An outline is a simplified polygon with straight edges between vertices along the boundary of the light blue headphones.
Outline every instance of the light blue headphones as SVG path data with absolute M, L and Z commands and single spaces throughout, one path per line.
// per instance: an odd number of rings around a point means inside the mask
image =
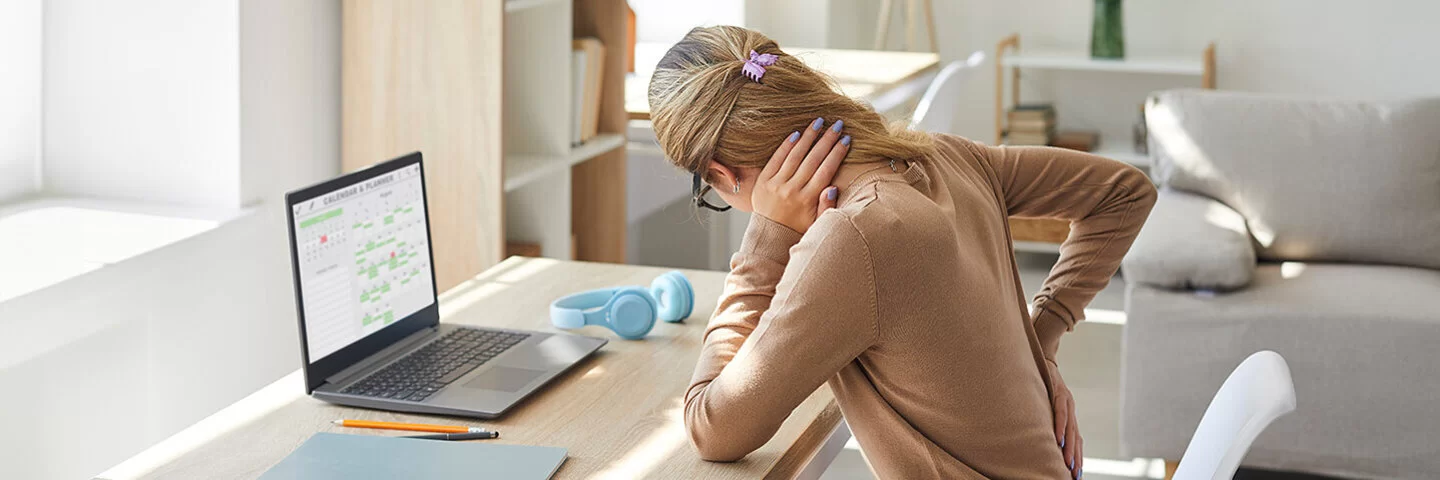
M 635 340 L 643 338 L 653 327 L 657 319 L 673 323 L 680 322 L 691 315 L 694 304 L 694 293 L 691 285 L 681 272 L 673 271 L 657 277 L 648 289 L 641 286 L 632 286 L 595 290 L 565 296 L 553 302 L 550 308 L 552 323 L 556 328 L 575 329 L 590 325 L 605 326 L 624 339 Z

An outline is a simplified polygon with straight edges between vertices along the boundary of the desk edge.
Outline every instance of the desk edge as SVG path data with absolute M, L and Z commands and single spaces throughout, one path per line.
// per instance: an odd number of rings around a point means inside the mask
M 792 479 L 802 472 L 809 463 L 821 450 L 829 437 L 839 424 L 842 419 L 842 414 L 835 400 L 831 399 L 818 415 L 796 439 L 764 477 L 766 479 Z

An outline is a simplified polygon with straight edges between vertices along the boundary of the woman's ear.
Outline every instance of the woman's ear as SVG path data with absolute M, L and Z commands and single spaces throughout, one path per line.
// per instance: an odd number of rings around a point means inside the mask
M 733 191 L 740 181 L 738 171 L 715 161 L 711 161 L 708 166 L 706 178 L 712 187 L 729 192 Z

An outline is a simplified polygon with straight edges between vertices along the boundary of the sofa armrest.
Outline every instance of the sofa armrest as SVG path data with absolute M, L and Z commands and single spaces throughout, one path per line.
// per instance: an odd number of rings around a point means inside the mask
M 1173 289 L 1235 290 L 1244 287 L 1251 281 L 1258 261 L 1244 217 L 1235 210 L 1212 198 L 1166 188 L 1162 190 L 1148 219 L 1122 263 L 1122 271 L 1126 281 Z

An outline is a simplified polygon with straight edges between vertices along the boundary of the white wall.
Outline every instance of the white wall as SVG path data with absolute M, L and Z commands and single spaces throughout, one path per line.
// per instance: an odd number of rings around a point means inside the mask
M 829 20 L 834 9 L 832 0 L 745 0 L 745 26 L 765 33 L 783 47 L 793 46 L 818 48 L 830 46 L 829 37 L 831 29 Z
M 340 63 L 339 0 L 235 0 L 240 2 L 240 147 L 241 169 L 240 200 L 246 205 L 262 202 L 267 207 L 281 213 L 284 193 L 310 180 L 327 178 L 339 172 L 340 104 Z
M 31 193 L 38 188 L 40 144 L 41 48 L 41 31 L 42 11 L 41 0 L 7 0 L 0 3 L 0 65 L 4 66 L 4 74 L 0 74 L 0 202 Z
M 747 0 L 715 0 L 698 2 L 667 0 L 630 0 L 629 4 L 636 13 L 637 21 L 637 42 L 654 42 L 673 43 L 678 41 L 691 29 L 698 26 L 729 25 L 741 25 L 747 20 L 745 11 Z
M 1128 52 L 1200 51 L 1211 40 L 1217 44 L 1218 87 L 1222 89 L 1336 97 L 1381 99 L 1440 94 L 1440 48 L 1440 30 L 1434 27 L 1440 15 L 1440 3 L 1427 0 L 1394 0 L 1378 2 L 1327 0 L 1212 1 L 1148 0 L 1124 2 L 1126 43 Z M 1087 49 L 1093 2 L 1065 0 L 933 0 L 942 60 L 959 60 L 978 48 L 992 55 L 996 41 L 1008 33 L 1021 33 L 1022 46 L 1056 46 Z M 1199 78 L 1035 71 L 1027 75 L 1023 88 L 1026 99 L 1063 98 L 1057 105 L 1061 125 L 1125 134 L 1136 118 L 1137 108 L 1148 91 L 1176 86 L 1199 86 Z M 961 134 L 993 142 L 993 63 L 986 62 L 984 74 L 974 76 L 962 106 Z M 897 13 L 891 28 L 890 46 L 900 46 L 900 17 Z M 861 18 L 874 18 L 877 2 L 860 2 Z M 873 40 L 873 26 L 854 36 Z
M 237 13 L 228 31 L 239 34 L 230 44 L 241 52 L 215 52 L 234 61 L 235 89 L 217 96 L 229 99 L 237 139 L 224 154 L 244 161 L 244 185 L 230 188 L 228 202 L 254 202 L 255 213 L 206 233 L 73 279 L 55 287 L 0 304 L 0 383 L 7 395 L 0 396 L 0 422 L 7 433 L 0 437 L 0 478 L 89 478 L 297 368 L 300 362 L 282 193 L 339 172 L 339 0 L 225 0 L 204 4 L 226 4 Z
M 239 185 L 238 22 L 238 1 L 150 0 L 129 3 L 106 0 L 45 0 L 44 31 L 44 175 L 47 192 L 69 195 L 96 196 L 194 206 L 230 208 L 238 207 Z

